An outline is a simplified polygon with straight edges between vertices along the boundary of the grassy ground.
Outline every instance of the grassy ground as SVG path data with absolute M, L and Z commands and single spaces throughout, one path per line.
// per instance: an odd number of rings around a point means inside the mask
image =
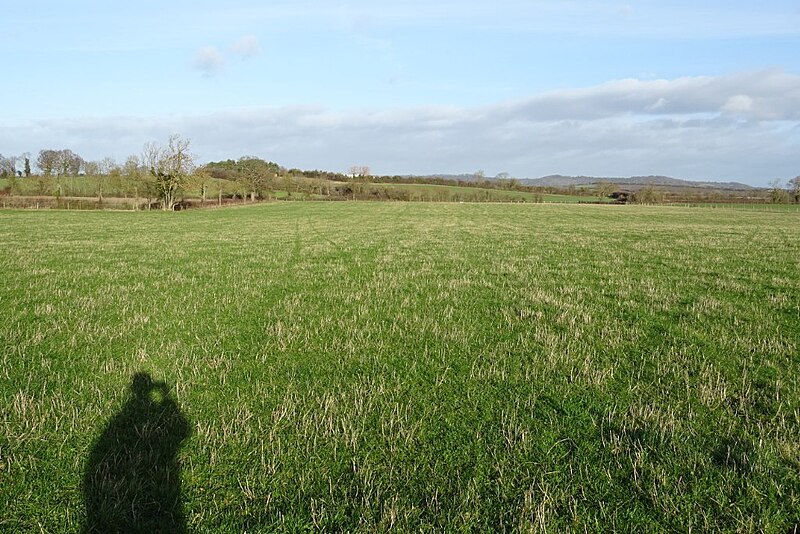
M 361 195 L 370 196 L 369 192 L 385 190 L 407 192 L 406 200 L 423 201 L 510 202 L 590 203 L 603 202 L 611 203 L 612 199 L 587 196 L 561 195 L 547 194 L 541 195 L 529 192 L 469 187 L 418 184 L 350 184 Z M 22 196 L 49 195 L 61 190 L 61 197 L 81 197 L 96 198 L 100 190 L 106 198 L 126 198 L 144 194 L 144 189 L 137 190 L 131 182 L 123 177 L 53 177 L 48 178 L 36 176 L 31 178 L 18 179 L 15 194 Z M 244 193 L 237 183 L 226 180 L 208 179 L 206 197 L 212 201 L 221 193 L 227 195 Z M 270 192 L 270 198 L 325 199 L 327 195 L 296 192 L 288 192 L 282 188 L 281 178 L 276 185 L 277 189 Z M 337 182 L 294 178 L 294 185 L 314 190 L 337 185 L 343 186 L 348 184 Z M 201 197 L 200 187 L 195 185 L 185 191 L 186 198 L 196 199 Z M 0 190 L 9 186 L 9 179 L 0 178 Z
M 0 532 L 110 530 L 136 512 L 180 531 L 402 530 L 707 531 L 783 532 L 800 519 L 800 223 L 798 214 L 677 208 L 514 204 L 296 203 L 180 212 L 0 211 L 0 415 Z
M 779 212 L 800 213 L 800 204 L 755 203 L 692 203 L 686 204 L 676 203 L 677 206 L 696 207 L 718 209 L 732 209 L 754 211 L 768 211 Z
M 400 184 L 388 183 L 386 184 L 370 184 L 370 186 L 409 191 L 411 200 L 436 198 L 437 193 L 443 200 L 458 199 L 468 201 L 522 202 L 575 203 L 610 203 L 614 201 L 609 198 L 601 198 L 590 196 L 547 194 L 539 194 L 523 191 L 441 185 L 423 184 Z
M 97 197 L 100 191 L 104 197 L 124 198 L 136 196 L 137 191 L 141 197 L 145 193 L 140 185 L 138 191 L 136 184 L 123 177 L 101 177 L 89 176 L 67 177 L 51 177 L 35 176 L 28 178 L 17 178 L 17 190 L 15 194 L 23 196 L 52 195 L 59 191 L 63 197 Z M 213 199 L 222 191 L 223 195 L 239 192 L 233 182 L 210 178 L 207 183 L 207 198 Z M 198 186 L 192 186 L 185 192 L 188 198 L 201 198 L 201 193 Z M 0 190 L 10 186 L 10 180 L 6 178 L 0 178 Z

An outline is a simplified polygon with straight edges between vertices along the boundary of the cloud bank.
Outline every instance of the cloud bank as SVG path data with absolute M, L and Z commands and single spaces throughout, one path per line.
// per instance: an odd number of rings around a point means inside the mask
M 193 148 L 203 161 L 253 154 L 292 167 L 345 170 L 355 162 L 365 162 L 377 173 L 471 172 L 483 168 L 490 174 L 503 171 L 522 177 L 534 177 L 553 173 L 616 176 L 662 174 L 697 180 L 735 180 L 762 186 L 775 179 L 787 179 L 800 173 L 800 76 L 775 70 L 712 77 L 696 77 L 667 80 L 617 80 L 593 87 L 546 92 L 519 100 L 478 107 L 451 107 L 437 106 L 396 109 L 363 109 L 333 110 L 315 106 L 240 109 L 187 117 L 117 117 L 45 121 L 0 125 L 0 143 L 12 152 L 68 147 L 91 159 L 111 155 L 121 160 L 129 153 L 137 153 L 146 140 L 164 140 L 173 131 L 193 139 Z

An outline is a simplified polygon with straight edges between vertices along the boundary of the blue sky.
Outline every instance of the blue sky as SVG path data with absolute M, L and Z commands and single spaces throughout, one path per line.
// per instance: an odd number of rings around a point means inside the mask
M 699 180 L 736 180 L 760 186 L 800 174 L 800 3 L 785 1 L 680 1 L 439 1 L 295 1 L 54 2 L 32 1 L 4 6 L 2 50 L 4 76 L 0 89 L 0 154 L 36 153 L 43 148 L 71 148 L 90 160 L 112 155 L 120 161 L 150 140 L 163 141 L 171 132 L 190 137 L 199 161 L 255 155 L 292 167 L 345 170 L 353 164 L 367 164 L 377 173 L 506 172 L 525 178 L 555 173 L 612 176 L 663 174 Z

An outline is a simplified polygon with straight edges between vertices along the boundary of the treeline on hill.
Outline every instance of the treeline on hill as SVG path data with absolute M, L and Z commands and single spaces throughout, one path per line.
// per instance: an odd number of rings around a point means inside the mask
M 109 157 L 96 161 L 88 161 L 69 149 L 42 149 L 35 158 L 29 153 L 13 156 L 0 156 L 0 194 L 3 206 L 40 207 L 150 209 L 154 207 L 170 210 L 194 206 L 205 206 L 271 200 L 363 200 L 493 202 L 532 202 L 557 201 L 655 204 L 659 203 L 800 202 L 800 177 L 790 180 L 788 189 L 775 185 L 771 190 L 742 194 L 710 190 L 664 189 L 648 186 L 633 190 L 605 181 L 581 187 L 528 186 L 504 172 L 494 178 L 486 178 L 481 170 L 465 178 L 372 175 L 366 166 L 353 166 L 348 174 L 318 170 L 287 169 L 276 163 L 251 156 L 196 165 L 189 151 L 189 141 L 173 135 L 165 145 L 146 143 L 141 154 L 131 155 L 121 164 Z
M 202 169 L 211 179 L 224 180 L 237 185 L 240 198 L 242 194 L 251 200 L 274 198 L 276 192 L 284 193 L 280 198 L 296 198 L 342 200 L 449 201 L 498 201 L 500 197 L 487 193 L 486 189 L 504 189 L 493 184 L 485 188 L 475 187 L 471 190 L 459 187 L 461 183 L 444 180 L 373 176 L 369 174 L 347 174 L 316 170 L 287 169 L 275 163 L 248 156 L 239 159 L 208 163 Z M 438 185 L 440 188 L 397 188 L 390 185 Z M 532 187 L 517 190 L 541 194 L 540 190 Z M 535 198 L 517 197 L 517 200 L 535 201 Z

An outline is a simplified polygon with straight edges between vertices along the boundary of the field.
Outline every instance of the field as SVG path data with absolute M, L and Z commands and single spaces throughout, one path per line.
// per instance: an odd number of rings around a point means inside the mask
M 33 176 L 29 178 L 17 178 L 16 195 L 25 196 L 53 196 L 59 191 L 63 197 L 77 197 L 96 198 L 100 191 L 104 197 L 115 198 L 132 198 L 138 193 L 144 196 L 143 187 L 138 190 L 136 184 L 123 177 L 101 177 L 91 176 L 56 177 Z M 227 180 L 208 179 L 206 196 L 210 199 L 216 198 L 221 191 L 223 195 L 228 195 L 237 191 L 234 183 Z M 187 198 L 200 198 L 201 194 L 198 187 L 192 186 L 185 191 Z M 0 178 L 0 190 L 10 187 L 10 180 L 6 178 Z
M 371 184 L 372 187 L 377 187 L 408 191 L 411 199 L 426 199 L 440 197 L 450 199 L 462 199 L 466 201 L 528 202 L 565 203 L 613 203 L 612 199 L 593 196 L 565 195 L 561 194 L 538 194 L 526 191 L 506 190 L 456 186 L 420 184 L 400 184 L 389 183 L 385 184 Z
M 0 532 L 102 530 L 136 512 L 177 530 L 205 532 L 339 531 L 699 531 L 786 532 L 800 517 L 800 214 L 703 208 L 519 204 L 359 203 L 275 203 L 226 209 L 155 212 L 0 211 L 0 414 Z
M 272 184 L 274 188 L 262 192 L 270 198 L 300 200 L 338 200 L 355 198 L 363 200 L 387 200 L 481 202 L 610 203 L 613 199 L 588 196 L 553 194 L 542 194 L 525 191 L 446 185 L 342 182 L 296 177 L 279 178 Z M 54 196 L 59 190 L 63 201 L 73 200 L 72 209 L 76 209 L 74 201 L 81 198 L 91 199 L 93 209 L 99 191 L 103 191 L 104 203 L 103 208 L 129 209 L 136 194 L 143 195 L 143 186 L 137 189 L 133 183 L 123 177 L 100 177 L 90 176 L 68 177 L 35 177 L 17 180 L 13 197 L 4 197 L 0 207 L 28 207 L 37 206 L 41 196 Z M 225 197 L 235 195 L 240 198 L 249 192 L 234 181 L 210 178 L 207 182 L 206 198 L 210 204 L 214 204 L 220 194 Z M 198 199 L 202 197 L 199 186 L 195 184 L 187 187 L 182 196 L 188 199 Z M 10 181 L 6 178 L 0 178 L 0 191 L 10 189 Z M 337 189 L 348 188 L 353 192 L 344 194 Z M 90 209 L 87 205 L 77 209 Z

